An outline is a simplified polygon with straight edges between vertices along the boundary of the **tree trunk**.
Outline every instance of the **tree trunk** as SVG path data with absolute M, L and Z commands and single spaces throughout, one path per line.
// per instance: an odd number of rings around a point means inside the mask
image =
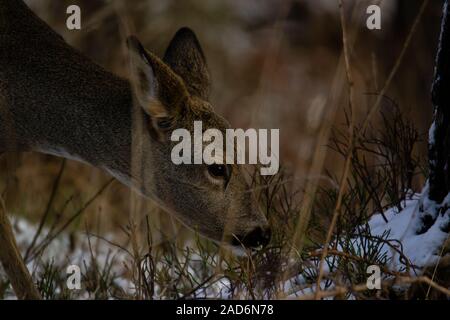
M 429 184 L 429 198 L 437 203 L 441 203 L 450 191 L 450 19 L 450 12 L 448 6 L 448 0 L 446 0 L 444 4 L 442 23 L 436 59 L 435 73 L 432 88 L 432 102 L 434 110 L 433 121 L 429 133 L 429 165 L 430 169 Z
M 449 0 L 444 0 L 441 28 L 436 57 L 434 76 L 432 87 L 433 120 L 429 132 L 429 146 L 428 150 L 430 170 L 428 184 L 424 191 L 422 200 L 421 213 L 421 218 L 422 224 L 417 233 L 424 233 L 434 224 L 439 215 L 449 215 L 450 199 L 449 195 L 450 193 L 450 21 Z M 450 215 L 448 220 L 440 226 L 443 231 L 450 232 Z

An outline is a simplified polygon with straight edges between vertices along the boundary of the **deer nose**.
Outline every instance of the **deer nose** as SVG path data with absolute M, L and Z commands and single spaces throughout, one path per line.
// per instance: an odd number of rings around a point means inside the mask
M 270 242 L 271 236 L 271 231 L 270 227 L 257 227 L 251 231 L 244 236 L 243 238 L 239 239 L 239 245 L 243 245 L 248 248 L 257 248 L 261 246 L 264 247 Z

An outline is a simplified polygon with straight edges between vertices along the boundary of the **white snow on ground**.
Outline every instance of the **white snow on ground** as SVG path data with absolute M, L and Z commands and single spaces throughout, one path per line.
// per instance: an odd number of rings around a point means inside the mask
M 132 296 L 135 292 L 135 287 L 124 265 L 125 262 L 131 263 L 131 258 L 127 253 L 113 245 L 114 235 L 107 235 L 100 239 L 93 236 L 88 237 L 86 234 L 80 232 L 75 235 L 75 249 L 71 251 L 69 238 L 67 234 L 63 233 L 50 243 L 38 260 L 40 262 L 53 262 L 55 266 L 62 266 L 77 265 L 84 271 L 84 266 L 91 264 L 91 246 L 95 261 L 101 270 L 107 263 L 111 263 L 112 269 L 111 274 L 115 275 L 114 283 L 126 293 Z M 38 226 L 29 222 L 22 218 L 12 217 L 11 219 L 17 243 L 24 257 L 26 251 L 36 233 Z M 224 278 L 209 286 L 195 291 L 198 298 L 214 298 L 221 297 L 225 299 L 230 298 L 229 288 L 230 284 L 228 279 Z M 34 274 L 39 274 L 41 264 L 34 261 L 27 264 L 28 270 Z M 38 245 L 48 233 L 48 228 L 43 228 L 41 235 L 36 242 Z M 6 299 L 17 299 L 10 289 L 6 294 Z M 196 254 L 192 254 L 190 258 L 193 261 L 197 260 L 201 261 L 201 257 Z M 79 299 L 90 299 L 87 292 L 78 296 Z M 155 298 L 158 299 L 159 289 L 158 285 L 155 285 Z M 188 268 L 192 274 L 198 274 L 189 264 Z M 5 275 L 0 264 L 0 266 L 0 276 Z M 184 258 L 180 257 L 180 263 L 184 263 Z M 198 282 L 204 281 L 199 277 Z M 159 263 L 155 266 L 158 267 Z
M 403 252 L 413 265 L 420 268 L 436 263 L 439 258 L 441 247 L 446 241 L 448 234 L 442 231 L 441 227 L 445 222 L 448 217 L 444 215 L 439 215 L 436 221 L 427 232 L 421 234 L 417 234 L 417 229 L 420 224 L 419 209 L 421 202 L 421 194 L 415 194 L 410 200 L 406 200 L 403 210 L 400 212 L 395 208 L 388 209 L 384 214 L 388 221 L 386 224 L 381 214 L 376 214 L 370 219 L 369 224 L 372 235 L 378 236 L 382 236 L 384 232 L 389 231 L 388 239 L 392 239 L 399 240 L 403 247 Z M 383 248 L 391 259 L 392 269 L 399 269 L 403 266 L 399 259 L 399 254 L 386 244 Z M 395 241 L 390 244 L 396 245 Z
M 70 250 L 70 242 L 67 234 L 63 234 L 59 236 L 50 243 L 38 260 L 46 262 L 53 262 L 55 266 L 63 266 L 76 265 L 83 269 L 85 264 L 89 266 L 91 263 L 91 251 L 89 248 L 89 242 L 92 249 L 92 253 L 100 268 L 113 259 L 117 262 L 112 264 L 112 274 L 116 275 L 115 283 L 128 293 L 134 292 L 134 287 L 130 279 L 123 277 L 126 271 L 122 262 L 130 260 L 124 251 L 119 249 L 105 241 L 92 236 L 88 238 L 86 234 L 78 233 L 75 241 L 76 245 L 74 250 Z M 37 230 L 37 225 L 32 224 L 25 220 L 20 218 L 12 218 L 11 221 L 18 246 L 24 255 Z M 39 274 L 40 270 L 35 262 L 31 262 L 26 265 L 30 272 Z M 43 228 L 41 235 L 36 242 L 38 245 L 44 239 L 49 229 Z M 7 291 L 7 299 L 15 299 L 14 295 L 11 291 Z M 112 237 L 107 235 L 104 238 L 111 241 Z M 4 274 L 0 264 L 0 275 Z M 87 295 L 79 298 L 89 298 Z
M 447 215 L 438 214 L 435 223 L 423 234 L 417 234 L 418 228 L 421 224 L 419 213 L 420 206 L 431 212 L 436 212 L 436 204 L 420 194 L 412 194 L 409 200 L 404 201 L 401 212 L 396 208 L 390 208 L 384 212 L 387 223 L 381 214 L 376 214 L 371 217 L 368 223 L 371 235 L 377 238 L 387 240 L 380 248 L 380 256 L 385 255 L 388 263 L 387 267 L 393 271 L 405 271 L 405 261 L 400 258 L 399 251 L 407 258 L 411 276 L 417 276 L 421 274 L 424 267 L 436 264 L 440 258 L 442 247 L 450 235 L 442 231 L 442 227 L 449 223 Z M 307 284 L 304 275 L 300 275 L 288 280 L 284 286 L 289 298 L 296 298 L 303 295 L 313 295 L 316 285 Z M 368 250 L 370 243 L 379 241 L 356 238 L 351 240 L 354 251 L 362 255 Z M 325 275 L 333 271 L 338 264 L 339 257 L 328 256 L 323 265 Z M 308 273 L 315 273 L 318 268 L 318 259 L 311 262 L 311 267 L 303 269 Z M 324 286 L 327 280 L 323 280 L 321 284 L 322 290 L 329 290 L 334 287 L 334 283 Z M 441 205 L 445 203 L 450 204 L 450 194 Z M 342 246 L 338 244 L 338 251 L 344 251 Z M 427 187 L 425 187 L 423 193 L 427 195 Z
M 440 257 L 441 249 L 449 235 L 442 231 L 441 227 L 448 223 L 448 215 L 440 215 L 436 217 L 436 221 L 427 232 L 417 235 L 417 226 L 419 226 L 419 206 L 432 209 L 437 204 L 421 199 L 421 194 L 415 194 L 409 199 L 404 202 L 403 209 L 399 212 L 397 208 L 390 208 L 383 214 L 388 220 L 387 224 L 380 213 L 372 216 L 368 223 L 372 235 L 388 240 L 390 245 L 384 244 L 381 249 L 386 255 L 390 264 L 388 267 L 393 270 L 404 270 L 405 264 L 400 258 L 398 251 L 391 248 L 394 246 L 406 256 L 412 266 L 411 275 L 420 274 L 422 268 L 436 263 Z M 47 248 L 42 256 L 40 261 L 54 261 L 54 265 L 61 266 L 75 264 L 82 267 L 85 263 L 89 265 L 91 260 L 88 237 L 83 233 L 76 234 L 75 249 L 71 251 L 69 237 L 64 234 L 55 239 Z M 127 276 L 123 263 L 130 260 L 129 256 L 123 251 L 105 241 L 94 237 L 90 237 L 91 246 L 96 260 L 100 267 L 104 266 L 109 258 L 114 257 L 115 263 L 112 264 L 112 271 L 117 277 L 114 283 L 130 294 L 134 293 L 134 285 Z M 37 226 L 17 217 L 13 222 L 16 237 L 19 247 L 24 252 L 34 237 Z M 287 296 L 293 298 L 310 294 L 314 291 L 314 287 L 305 286 L 305 278 L 301 274 L 285 282 L 285 289 Z M 206 298 L 213 297 L 229 298 L 229 281 L 225 278 L 205 288 L 201 288 L 196 292 L 198 297 Z M 324 265 L 326 274 L 336 262 L 330 255 Z M 367 246 L 367 242 L 362 244 L 360 239 L 354 239 L 355 252 L 360 252 L 361 248 Z M 29 272 L 39 272 L 34 263 L 28 263 Z M 311 261 L 311 271 L 317 270 L 317 261 Z M 48 230 L 44 228 L 41 236 L 37 243 L 47 234 Z M 108 241 L 114 238 L 110 235 L 104 236 Z M 8 298 L 14 299 L 13 293 L 9 292 Z M 80 298 L 90 298 L 87 296 L 80 296 Z M 201 260 L 201 257 L 192 257 Z M 193 274 L 197 273 L 192 269 Z M 450 197 L 446 201 L 450 202 Z M 2 271 L 0 266 L 0 276 Z

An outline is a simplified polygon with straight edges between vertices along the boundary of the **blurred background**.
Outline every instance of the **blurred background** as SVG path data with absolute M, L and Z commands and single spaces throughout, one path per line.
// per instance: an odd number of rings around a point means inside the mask
M 229 120 L 234 128 L 280 128 L 280 155 L 282 165 L 293 172 L 295 181 L 301 188 L 308 180 L 317 178 L 311 169 L 318 151 L 324 155 L 324 167 L 338 175 L 343 164 L 326 148 L 331 126 L 341 126 L 345 121 L 345 111 L 348 107 L 347 86 L 342 54 L 342 34 L 338 0 L 225 0 L 211 1 L 189 0 L 184 1 L 164 0 L 103 1 L 99 0 L 26 0 L 29 6 L 70 44 L 107 70 L 128 78 L 125 38 L 130 33 L 136 34 L 147 49 L 161 56 L 174 33 L 181 27 L 188 26 L 196 32 L 207 58 L 213 83 L 211 101 L 217 112 Z M 414 151 L 426 158 L 426 133 L 431 121 L 430 89 L 441 14 L 441 1 L 429 1 L 420 19 L 416 21 L 423 0 L 346 1 L 344 5 L 355 93 L 355 115 L 358 120 L 363 120 L 375 102 L 396 62 L 401 63 L 379 107 L 388 115 L 397 105 L 405 117 L 413 121 L 425 141 Z M 62 159 L 33 153 L 18 154 L 13 162 L 14 171 L 4 158 L 0 161 L 2 166 L 1 186 L 7 193 L 9 211 L 21 216 L 32 222 L 38 222 L 45 211 L 55 182 L 61 169 Z M 159 214 L 150 202 L 140 199 L 115 180 L 86 210 L 77 224 L 93 226 L 100 234 L 121 228 L 127 223 L 131 211 Z M 56 212 L 63 207 L 75 211 L 93 196 L 111 177 L 100 170 L 77 162 L 67 161 L 62 173 L 57 196 L 50 209 Z M 81 30 L 67 30 L 66 25 L 66 7 L 75 3 L 81 7 Z M 378 3 L 381 7 L 381 30 L 367 30 L 366 25 L 366 7 Z M 403 59 L 398 60 L 415 21 L 417 25 Z M 423 184 L 422 178 L 415 182 L 418 191 Z

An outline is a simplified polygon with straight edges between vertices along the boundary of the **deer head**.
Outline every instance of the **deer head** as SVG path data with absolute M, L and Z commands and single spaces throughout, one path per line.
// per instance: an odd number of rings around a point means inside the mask
M 134 36 L 128 39 L 132 72 L 132 85 L 136 102 L 142 112 L 143 123 L 139 132 L 140 140 L 139 147 L 142 153 L 139 161 L 141 165 L 140 172 L 141 179 L 139 188 L 144 195 L 154 198 L 163 208 L 172 213 L 187 226 L 207 237 L 237 247 L 243 246 L 252 248 L 267 244 L 270 238 L 270 231 L 266 217 L 258 209 L 244 177 L 243 168 L 239 165 L 217 164 L 208 165 L 204 164 L 176 165 L 171 161 L 171 151 L 174 145 L 170 138 L 171 132 L 178 128 L 184 128 L 192 133 L 194 121 L 202 121 L 203 130 L 214 128 L 223 131 L 230 126 L 227 121 L 215 113 L 208 99 L 210 88 L 210 78 L 204 54 L 194 33 L 189 28 L 182 28 L 176 34 L 170 43 L 162 60 L 146 50 Z

